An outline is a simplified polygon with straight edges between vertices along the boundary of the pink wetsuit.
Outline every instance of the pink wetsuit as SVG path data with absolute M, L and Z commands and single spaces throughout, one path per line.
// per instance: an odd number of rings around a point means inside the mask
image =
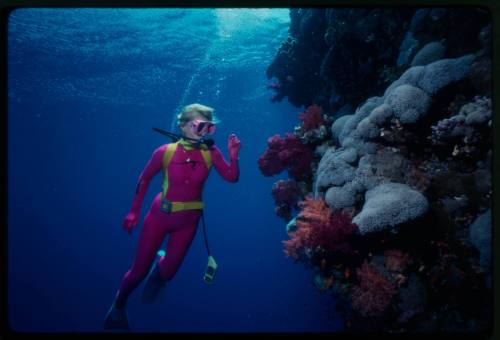
M 123 307 L 129 295 L 147 275 L 158 251 L 166 235 L 170 234 L 166 250 L 166 255 L 160 258 L 158 265 L 161 276 L 167 281 L 172 279 L 177 271 L 194 237 L 202 210 L 187 210 L 170 213 L 163 212 L 158 208 L 161 197 L 161 192 L 156 195 L 150 208 L 144 219 L 143 226 L 139 236 L 138 247 L 132 266 L 125 274 L 115 301 L 117 307 Z M 209 173 L 200 149 L 187 150 L 179 144 L 168 166 L 168 175 L 169 185 L 166 198 L 171 201 L 201 201 L 203 188 Z M 162 163 L 167 144 L 156 149 L 140 176 L 132 206 L 132 211 L 139 215 L 141 205 L 151 180 L 158 172 L 162 171 Z M 213 165 L 219 174 L 226 180 L 230 182 L 238 182 L 239 174 L 238 160 L 233 160 L 229 163 L 225 160 L 219 148 L 215 145 L 209 148 Z

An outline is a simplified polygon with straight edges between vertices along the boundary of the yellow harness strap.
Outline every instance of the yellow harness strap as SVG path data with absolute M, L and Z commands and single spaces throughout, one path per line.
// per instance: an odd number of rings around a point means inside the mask
M 190 147 L 189 143 L 188 143 L 183 140 L 177 142 L 168 144 L 165 151 L 162 162 L 163 168 L 163 189 L 161 197 L 162 201 L 166 196 L 168 189 L 169 184 L 168 179 L 168 166 L 178 145 L 181 144 L 186 148 Z M 202 201 L 194 201 L 190 202 L 170 202 L 172 205 L 171 212 L 192 209 L 203 209 L 204 205 Z M 208 149 L 205 144 L 202 144 L 200 150 L 201 152 L 208 170 L 210 170 L 212 164 L 210 151 Z

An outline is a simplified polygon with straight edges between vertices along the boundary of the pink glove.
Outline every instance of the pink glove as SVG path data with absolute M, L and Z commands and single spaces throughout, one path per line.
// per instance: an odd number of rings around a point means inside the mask
M 139 218 L 138 214 L 134 212 L 129 212 L 126 216 L 123 223 L 123 228 L 130 234 L 131 234 L 133 229 L 137 226 Z
M 231 134 L 228 139 L 228 143 L 229 155 L 231 160 L 237 160 L 238 158 L 238 153 L 240 149 L 241 145 L 241 143 L 237 136 L 235 134 Z

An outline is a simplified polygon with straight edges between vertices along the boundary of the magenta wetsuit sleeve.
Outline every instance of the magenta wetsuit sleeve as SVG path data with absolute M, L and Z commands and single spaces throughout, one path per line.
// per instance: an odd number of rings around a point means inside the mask
M 132 205 L 131 211 L 139 214 L 140 212 L 141 206 L 151 180 L 162 168 L 162 163 L 166 145 L 164 145 L 157 148 L 153 153 L 151 158 L 146 165 L 144 169 L 140 175 L 137 184 L 135 194 Z
M 220 150 L 217 146 L 213 146 L 210 150 L 212 158 L 212 162 L 216 169 L 219 174 L 226 180 L 230 182 L 237 182 L 239 178 L 239 167 L 237 159 L 231 159 L 229 163 L 225 160 Z

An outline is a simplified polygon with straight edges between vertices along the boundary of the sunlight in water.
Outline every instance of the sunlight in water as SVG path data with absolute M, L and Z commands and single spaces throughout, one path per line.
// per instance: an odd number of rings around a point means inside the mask
M 275 22 L 279 24 L 288 25 L 290 20 L 289 15 L 289 9 L 285 8 L 275 8 L 271 9 L 267 8 L 236 8 L 232 9 L 222 8 L 215 10 L 215 15 L 217 22 L 218 36 L 222 38 L 230 38 L 234 33 L 243 34 L 241 33 L 250 34 L 253 32 L 258 32 L 263 25 L 269 24 L 269 22 Z

